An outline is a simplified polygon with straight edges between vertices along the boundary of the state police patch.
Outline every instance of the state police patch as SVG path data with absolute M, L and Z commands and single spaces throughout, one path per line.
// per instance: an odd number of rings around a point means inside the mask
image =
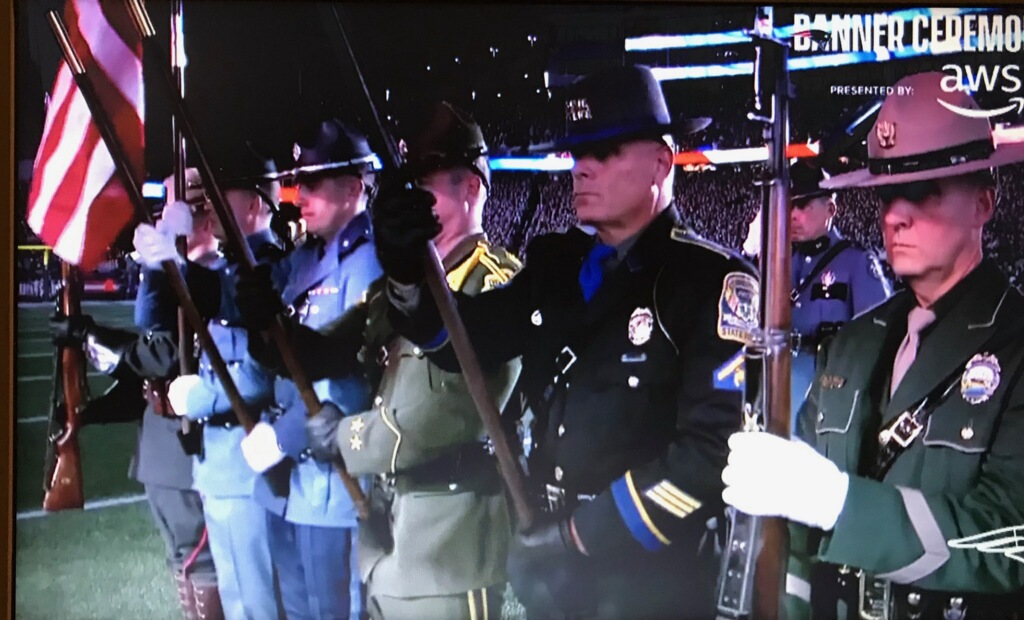
M 717 327 L 718 336 L 725 340 L 731 340 L 745 344 L 751 342 L 751 335 L 758 326 L 759 300 L 759 284 L 753 276 L 740 272 L 731 272 L 725 277 L 719 303 L 719 311 Z

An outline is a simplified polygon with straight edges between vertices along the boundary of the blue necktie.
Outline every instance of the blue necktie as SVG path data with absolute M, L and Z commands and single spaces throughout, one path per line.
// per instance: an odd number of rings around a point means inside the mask
M 598 242 L 591 250 L 584 261 L 579 276 L 579 280 L 584 300 L 588 303 L 600 286 L 604 277 L 603 265 L 615 252 L 614 247 Z

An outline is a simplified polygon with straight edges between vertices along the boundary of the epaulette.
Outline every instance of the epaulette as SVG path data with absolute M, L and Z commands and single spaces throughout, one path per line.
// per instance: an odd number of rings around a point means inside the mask
M 737 258 L 736 255 L 725 248 L 711 241 L 705 239 L 701 237 L 694 231 L 690 228 L 677 226 L 671 229 L 670 234 L 671 239 L 678 242 L 694 245 L 714 252 L 727 259 Z
M 467 280 L 476 268 L 480 266 L 487 270 L 483 278 L 483 290 L 485 291 L 508 283 L 515 274 L 521 267 L 521 263 L 510 254 L 505 252 L 503 257 L 493 252 L 489 244 L 484 241 L 479 241 L 470 256 L 457 266 L 448 272 L 447 277 L 450 288 L 457 291 L 462 290 Z

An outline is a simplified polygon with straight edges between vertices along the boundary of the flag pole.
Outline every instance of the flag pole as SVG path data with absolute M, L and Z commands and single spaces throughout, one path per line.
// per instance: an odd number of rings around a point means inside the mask
M 93 119 L 108 149 L 116 169 L 121 176 L 139 221 L 152 225 L 154 221 L 146 205 L 140 190 L 140 184 L 129 164 L 126 154 L 116 134 L 112 121 L 103 109 L 96 92 L 79 57 L 73 47 L 65 25 L 56 11 L 49 11 L 48 16 L 49 23 L 75 81 L 88 106 Z M 181 271 L 175 261 L 168 260 L 160 263 L 180 301 L 181 307 L 207 353 L 214 372 L 221 382 L 235 413 L 247 432 L 251 430 L 255 422 L 229 373 L 226 365 L 215 345 L 190 295 Z
M 190 115 L 184 101 L 174 88 L 173 78 L 166 65 L 161 65 L 159 82 L 164 86 L 174 114 L 194 154 L 198 170 L 222 227 L 229 250 L 239 259 L 238 268 L 241 273 L 250 273 L 254 270 L 256 262 L 251 248 L 247 244 L 201 147 Z M 315 416 L 320 412 L 322 405 L 295 353 L 287 334 L 282 315 L 278 317 L 264 333 L 272 339 L 293 382 L 296 386 L 309 416 Z M 144 49 L 149 49 L 155 58 L 159 56 L 153 25 L 141 0 L 125 0 L 134 26 L 141 37 Z M 368 518 L 369 512 L 365 496 L 357 481 L 346 471 L 344 463 L 339 458 L 334 464 L 350 497 L 362 518 Z

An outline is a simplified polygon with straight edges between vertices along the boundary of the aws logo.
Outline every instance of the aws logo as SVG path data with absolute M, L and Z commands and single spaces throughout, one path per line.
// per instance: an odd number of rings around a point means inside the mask
M 987 66 L 983 65 L 978 66 L 947 64 L 942 67 L 946 73 L 941 82 L 941 88 L 946 92 L 994 92 L 999 91 L 1009 94 L 1017 94 L 1021 89 L 1020 66 L 1015 64 Z M 938 103 L 953 112 L 969 118 L 990 118 L 1000 116 L 1016 109 L 1019 115 L 1024 109 L 1024 96 L 1014 96 L 1009 99 L 1010 103 L 1005 106 L 991 110 L 966 108 L 938 99 Z

